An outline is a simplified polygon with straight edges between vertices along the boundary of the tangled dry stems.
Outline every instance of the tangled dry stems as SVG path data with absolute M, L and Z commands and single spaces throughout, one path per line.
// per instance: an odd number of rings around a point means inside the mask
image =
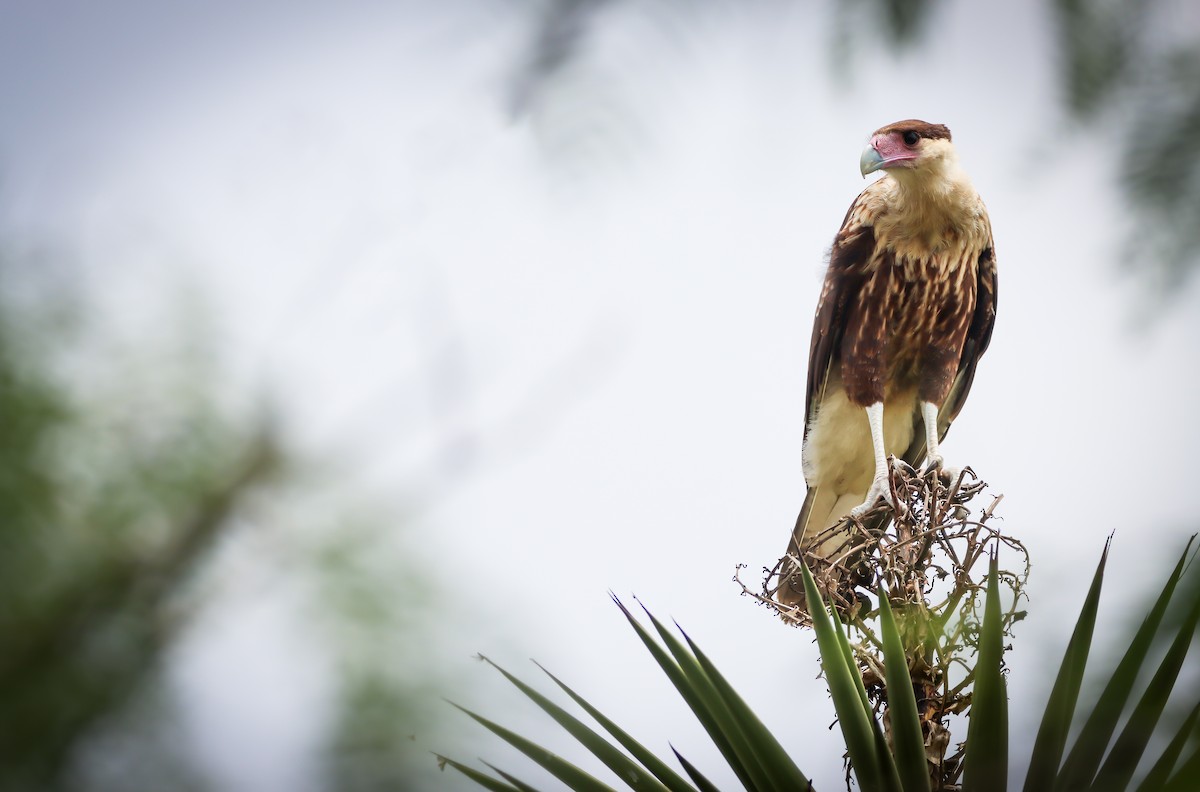
M 849 518 L 829 530 L 829 536 L 846 536 L 828 556 L 805 551 L 804 558 L 820 590 L 846 624 L 870 701 L 887 727 L 887 697 L 882 644 L 874 626 L 879 614 L 872 598 L 885 591 L 901 632 L 926 743 L 926 753 L 935 790 L 956 790 L 961 768 L 962 744 L 948 757 L 951 740 L 945 719 L 969 710 L 989 560 L 993 552 L 999 557 L 1005 637 L 1025 614 L 1019 607 L 1029 571 L 1029 555 L 1020 541 L 1001 532 L 995 512 L 1003 496 L 994 496 L 982 511 L 971 504 L 987 487 L 968 467 L 953 479 L 935 470 L 919 472 L 900 461 L 892 466 L 891 483 L 899 511 L 883 504 L 859 519 Z M 799 557 L 788 555 L 766 572 L 760 593 L 752 590 L 734 573 L 743 592 L 772 610 L 789 624 L 812 627 L 807 607 L 781 604 L 777 598 L 781 587 L 792 584 L 801 590 Z M 820 547 L 824 534 L 804 543 L 806 547 Z

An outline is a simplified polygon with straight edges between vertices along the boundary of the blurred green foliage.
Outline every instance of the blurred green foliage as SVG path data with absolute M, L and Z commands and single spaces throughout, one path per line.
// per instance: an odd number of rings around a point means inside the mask
M 1132 118 L 1123 131 L 1126 139 L 1120 173 L 1134 222 L 1124 253 L 1124 265 L 1133 272 L 1144 272 L 1165 296 L 1181 285 L 1200 262 L 1200 184 L 1200 158 L 1191 153 L 1200 148 L 1200 49 L 1174 52 L 1157 59 L 1147 75 L 1146 85 L 1135 97 Z
M 439 626 L 453 609 L 431 579 L 418 566 L 406 535 L 396 536 L 393 525 L 380 520 L 377 511 L 360 507 L 342 514 L 334 531 L 320 531 L 307 557 L 313 561 L 316 600 L 321 603 L 320 629 L 338 649 L 335 655 L 338 700 L 329 744 L 325 748 L 325 788 L 349 792 L 371 792 L 375 790 L 445 788 L 428 751 L 435 739 L 453 739 L 443 726 L 446 713 L 438 692 L 458 686 L 436 666 L 435 637 Z
M 0 254 L 0 790 L 209 789 L 211 782 L 189 752 L 165 674 L 180 640 L 222 587 L 213 583 L 214 566 L 234 563 L 268 569 L 269 586 L 283 581 L 302 592 L 302 618 L 319 631 L 331 673 L 332 716 L 314 784 L 321 789 L 375 789 L 437 772 L 414 738 L 436 732 L 428 645 L 433 585 L 413 571 L 416 563 L 402 541 L 406 520 L 392 521 L 388 504 L 366 504 L 366 497 L 342 492 L 340 475 L 295 458 L 274 432 L 268 415 L 233 408 L 216 360 L 186 320 L 122 347 L 103 317 L 89 314 L 88 300 L 56 266 L 30 266 L 25 254 Z
M 31 271 L 3 262 L 6 290 L 0 293 L 0 702 L 0 787 L 7 789 L 50 789 L 61 783 L 82 740 L 135 696 L 187 621 L 178 593 L 228 525 L 241 500 L 267 483 L 280 462 L 273 439 L 263 427 L 239 426 L 220 414 L 196 382 L 188 399 L 173 398 L 184 383 L 155 381 L 153 376 L 119 383 L 125 405 L 86 393 L 63 360 L 88 337 L 86 322 L 61 308 L 68 301 L 46 294 L 32 300 L 18 298 L 13 291 Z
M 1116 187 L 1128 211 L 1124 247 L 1118 245 L 1120 265 L 1145 283 L 1153 298 L 1167 298 L 1200 266 L 1200 158 L 1191 153 L 1200 148 L 1200 30 L 1179 23 L 1188 17 L 1171 4 L 1123 0 L 1047 0 L 1042 9 L 1054 43 L 1051 66 L 1057 77 L 1062 127 L 1049 126 L 1048 136 L 1069 130 L 1084 130 L 1111 144 L 1117 152 Z M 517 115 L 536 105 L 545 87 L 586 51 L 591 26 L 596 26 L 616 0 L 553 0 L 535 10 L 537 31 L 531 43 L 531 52 L 513 78 L 512 109 Z M 936 27 L 929 23 L 939 8 L 935 0 L 856 0 L 836 5 L 828 43 L 840 62 L 859 48 L 883 45 L 898 51 L 919 47 Z M 723 5 L 738 8 L 732 0 L 712 0 L 704 4 L 663 1 L 642 8 L 671 41 L 679 38 L 676 31 L 703 9 Z M 861 34 L 863 30 L 877 31 L 880 40 Z M 872 24 L 855 24 L 868 17 Z
M 1147 280 L 1160 297 L 1172 293 L 1200 264 L 1200 229 L 1194 219 L 1200 215 L 1200 161 L 1188 154 L 1200 145 L 1200 31 L 1179 25 L 1171 5 L 1130 0 L 1054 0 L 1052 6 L 1058 45 L 1061 94 L 1067 117 L 1113 139 L 1120 149 L 1119 187 L 1131 215 L 1122 260 L 1124 267 Z

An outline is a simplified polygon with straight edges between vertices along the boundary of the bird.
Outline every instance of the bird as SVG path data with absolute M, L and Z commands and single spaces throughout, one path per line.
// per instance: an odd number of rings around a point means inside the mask
M 960 164 L 948 126 L 912 119 L 886 125 L 873 133 L 859 160 L 861 176 L 883 171 L 852 203 L 832 243 L 811 336 L 801 460 L 807 491 L 780 569 L 796 571 L 789 558 L 814 555 L 826 559 L 844 545 L 849 529 L 846 517 L 861 518 L 883 502 L 896 509 L 889 483 L 889 455 L 903 460 L 914 468 L 948 470 L 940 446 L 970 392 L 978 361 L 989 345 L 996 316 L 997 272 L 991 225 L 986 208 Z M 783 573 L 774 597 L 780 603 L 805 610 L 801 579 Z

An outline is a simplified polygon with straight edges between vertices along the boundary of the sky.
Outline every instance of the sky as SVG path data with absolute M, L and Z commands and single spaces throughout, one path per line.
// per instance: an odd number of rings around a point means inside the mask
M 598 15 L 579 56 L 514 117 L 510 95 L 536 32 L 531 5 L 497 2 L 308 4 L 264 2 L 60 4 L 7 1 L 0 10 L 0 222 L 19 238 L 51 238 L 68 249 L 113 331 L 138 339 L 171 320 L 181 295 L 200 304 L 225 366 L 224 396 L 237 404 L 272 398 L 295 445 L 417 516 L 419 562 L 454 602 L 429 649 L 429 662 L 478 680 L 465 703 L 594 766 L 470 655 L 479 651 L 531 679 L 534 657 L 650 746 L 666 753 L 668 740 L 720 784 L 733 779 L 609 600 L 609 591 L 681 623 L 774 729 L 820 790 L 841 786 L 840 747 L 810 636 L 785 627 L 739 593 L 731 575 L 744 562 L 751 582 L 782 553 L 804 491 L 799 454 L 809 333 L 828 246 L 849 203 L 863 186 L 857 158 L 872 129 L 905 117 L 946 123 L 991 216 L 999 262 L 999 312 L 993 341 L 943 452 L 951 463 L 970 464 L 1004 501 L 999 514 L 1033 554 L 1030 617 L 1018 627 L 1009 673 L 1012 700 L 1040 703 L 1064 643 L 1062 615 L 1075 613 L 1106 536 L 1117 531 L 1109 607 L 1119 592 L 1145 592 L 1194 528 L 1192 450 L 1200 437 L 1195 343 L 1200 336 L 1200 297 L 1194 283 L 1148 320 L 1138 279 L 1119 274 L 1122 222 L 1112 140 L 1073 128 L 1056 114 L 1052 40 L 1039 4 L 943 4 L 923 45 L 900 57 L 885 52 L 869 18 L 849 22 L 855 57 L 839 64 L 828 45 L 830 6 L 712 3 L 698 10 L 613 2 Z M 302 789 L 322 725 L 298 714 L 328 712 L 323 651 L 287 598 L 228 603 L 203 618 L 176 659 L 175 677 L 197 760 L 224 790 Z M 463 748 L 510 767 L 528 767 L 497 742 L 478 739 Z M 287 660 L 295 675 L 275 680 L 269 671 Z M 439 788 L 467 788 L 448 774 Z

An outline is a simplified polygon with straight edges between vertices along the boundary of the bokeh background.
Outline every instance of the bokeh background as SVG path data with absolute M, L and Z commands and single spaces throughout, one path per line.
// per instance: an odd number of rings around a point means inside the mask
M 1004 525 L 1031 549 L 1030 611 L 1008 656 L 1015 741 L 1028 740 L 1092 568 L 1110 531 L 1116 533 L 1101 641 L 1120 642 L 1123 602 L 1144 596 L 1196 526 L 1200 313 L 1200 6 L 1183 0 L 1089 4 L 1078 0 L 833 2 L 622 0 L 188 3 L 0 0 L 0 789 L 311 791 L 469 788 L 429 752 L 489 761 L 553 788 L 539 771 L 444 702 L 447 697 L 509 725 L 605 776 L 495 673 L 470 658 L 479 651 L 529 678 L 534 657 L 661 754 L 673 745 L 724 787 L 735 781 L 607 597 L 632 595 L 687 627 L 823 790 L 842 787 L 841 746 L 811 640 L 738 594 L 736 564 L 752 586 L 783 550 L 804 491 L 799 454 L 808 338 L 828 244 L 861 183 L 857 156 L 872 129 L 905 117 L 946 123 L 992 217 L 1001 274 L 997 332 L 945 451 L 1002 492 Z

